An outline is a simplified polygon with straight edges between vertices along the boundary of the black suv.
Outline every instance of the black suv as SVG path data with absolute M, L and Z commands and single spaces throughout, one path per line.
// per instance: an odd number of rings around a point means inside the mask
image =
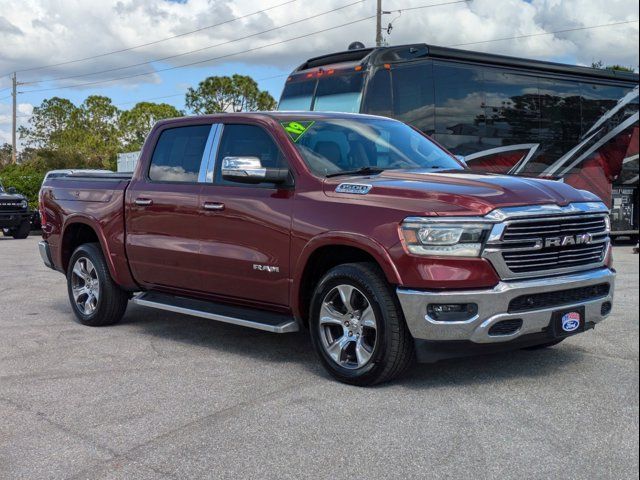
M 28 237 L 31 227 L 31 220 L 32 214 L 29 210 L 28 202 L 25 196 L 19 194 L 12 188 L 5 190 L 0 180 L 0 227 L 5 236 L 11 236 L 16 239 L 24 239 Z

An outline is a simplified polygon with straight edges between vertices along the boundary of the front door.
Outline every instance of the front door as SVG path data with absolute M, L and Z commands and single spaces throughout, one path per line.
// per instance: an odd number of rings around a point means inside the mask
M 199 197 L 204 179 L 203 173 L 209 160 L 211 142 L 218 125 L 201 124 L 162 129 L 158 134 L 156 146 L 152 155 L 149 170 L 130 185 L 127 195 L 127 253 L 134 278 L 147 288 L 168 288 L 183 291 L 194 291 L 200 288 L 200 267 L 199 256 L 201 229 L 199 223 L 201 216 Z
M 291 217 L 293 202 L 293 189 L 289 187 L 278 187 L 272 184 L 243 184 L 222 180 L 220 170 L 222 158 L 230 156 L 247 156 L 258 157 L 264 167 L 287 168 L 287 164 L 279 148 L 268 132 L 258 125 L 240 124 L 224 124 L 214 164 L 213 181 L 202 185 L 201 202 L 203 217 L 200 223 L 202 236 L 201 253 L 203 287 L 208 293 L 244 301 L 283 306 L 288 305 L 290 268 L 289 260 Z

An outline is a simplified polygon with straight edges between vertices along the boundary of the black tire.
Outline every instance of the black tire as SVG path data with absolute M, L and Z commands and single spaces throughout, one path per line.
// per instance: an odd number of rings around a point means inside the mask
M 377 265 L 370 263 L 351 263 L 337 266 L 330 270 L 320 281 L 316 287 L 311 303 L 309 326 L 314 347 L 324 367 L 334 378 L 345 383 L 360 386 L 368 386 L 388 381 L 401 375 L 411 366 L 414 360 L 414 342 L 406 324 L 397 297 Z M 343 285 L 355 287 L 364 297 L 373 310 L 377 327 L 375 331 L 375 344 L 372 349 L 368 362 L 361 367 L 346 368 L 337 363 L 326 350 L 321 337 L 323 333 L 320 322 L 320 313 L 323 303 L 331 292 Z
M 11 230 L 11 236 L 15 239 L 26 239 L 29 235 L 31 227 L 29 220 L 25 220 L 16 228 Z
M 110 274 L 99 244 L 91 243 L 82 245 L 75 250 L 69 262 L 67 273 L 68 294 L 73 311 L 80 323 L 89 326 L 103 326 L 112 325 L 120 321 L 127 307 L 129 295 L 115 284 Z M 94 267 L 95 275 L 98 282 L 99 294 L 93 311 L 85 314 L 75 299 L 73 291 L 73 270 L 79 260 L 88 259 Z
M 523 350 L 533 351 L 538 350 L 549 348 L 554 346 L 560 343 L 565 339 L 563 338 L 559 338 L 561 339 L 555 339 L 555 340 L 539 344 L 526 347 L 523 348 Z

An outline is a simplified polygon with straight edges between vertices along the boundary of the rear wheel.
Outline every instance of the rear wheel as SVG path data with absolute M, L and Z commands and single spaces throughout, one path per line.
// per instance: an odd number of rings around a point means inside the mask
M 75 315 L 83 325 L 94 326 L 104 326 L 117 323 L 123 317 L 128 301 L 128 294 L 122 290 L 113 282 L 101 250 L 98 244 L 83 244 L 76 249 L 70 260 L 67 274 L 68 292 L 70 301 Z
M 312 298 L 310 325 L 312 341 L 323 365 L 331 375 L 342 382 L 363 386 L 384 382 L 400 375 L 410 366 L 414 357 L 413 340 L 406 325 L 394 293 L 377 267 L 369 263 L 353 263 L 338 266 L 330 270 L 319 283 Z

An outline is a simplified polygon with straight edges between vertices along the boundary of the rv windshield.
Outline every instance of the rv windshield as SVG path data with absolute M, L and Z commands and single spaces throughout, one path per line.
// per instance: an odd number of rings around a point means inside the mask
M 319 176 L 332 176 L 351 173 L 373 174 L 384 170 L 392 169 L 463 170 L 462 165 L 449 154 L 426 137 L 408 126 L 400 122 L 376 117 L 334 118 L 325 118 L 315 121 L 309 117 L 300 119 L 291 118 L 280 122 L 310 169 Z
M 294 78 L 286 83 L 278 108 L 280 110 L 298 111 L 303 110 L 330 111 L 356 113 L 360 111 L 364 76 L 363 72 L 350 70 L 346 72 L 339 72 L 329 69 L 306 75 L 300 78 Z

